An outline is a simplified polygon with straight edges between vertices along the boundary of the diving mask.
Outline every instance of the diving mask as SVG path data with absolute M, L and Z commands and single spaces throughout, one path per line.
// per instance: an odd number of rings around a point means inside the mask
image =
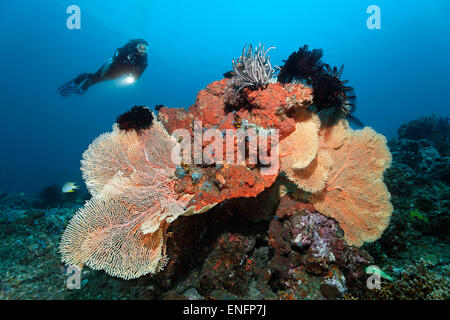
M 148 46 L 145 44 L 141 43 L 137 45 L 137 52 L 142 55 L 146 54 L 148 49 Z

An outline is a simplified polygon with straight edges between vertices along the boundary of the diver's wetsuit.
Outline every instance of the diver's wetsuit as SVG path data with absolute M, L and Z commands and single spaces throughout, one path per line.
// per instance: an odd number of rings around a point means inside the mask
M 136 80 L 140 77 L 145 70 L 148 64 L 147 59 L 147 53 L 146 48 L 148 44 L 144 39 L 136 39 L 135 40 L 131 40 L 124 46 L 116 50 L 114 56 L 110 59 L 95 73 L 82 73 L 75 78 L 58 88 L 57 92 L 62 96 L 67 97 L 73 94 L 83 95 L 87 91 L 90 86 L 100 82 L 119 78 L 125 75 L 130 75 Z

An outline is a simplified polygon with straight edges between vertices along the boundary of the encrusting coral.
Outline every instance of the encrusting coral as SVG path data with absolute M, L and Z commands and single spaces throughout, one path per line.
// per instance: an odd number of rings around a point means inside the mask
M 233 111 L 227 110 L 226 99 L 226 88 L 230 79 L 225 79 L 211 83 L 198 93 L 195 103 L 187 110 L 183 108 L 162 108 L 157 115 L 169 133 L 180 128 L 192 133 L 194 129 L 194 121 L 202 123 L 204 129 L 216 129 L 220 131 L 251 128 L 263 132 L 278 129 L 281 140 L 295 130 L 295 120 L 287 115 L 288 111 L 306 109 L 312 100 L 311 89 L 300 84 L 289 84 L 286 89 L 280 83 L 271 83 L 263 90 L 251 90 L 247 88 L 242 89 L 240 94 L 252 107 L 239 106 Z M 211 204 L 238 197 L 247 198 L 256 196 L 274 183 L 278 173 L 267 175 L 261 174 L 259 165 L 246 165 L 228 164 L 213 166 L 200 166 L 190 165 L 182 169 L 177 188 L 182 192 L 194 195 L 190 203 L 198 210 Z M 242 119 L 240 125 L 237 119 Z

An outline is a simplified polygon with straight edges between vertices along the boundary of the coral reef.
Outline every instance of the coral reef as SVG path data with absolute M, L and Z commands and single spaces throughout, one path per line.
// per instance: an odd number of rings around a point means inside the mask
M 162 108 L 157 115 L 169 133 L 181 128 L 186 130 L 193 135 L 196 121 L 202 123 L 202 131 L 211 128 L 223 132 L 228 129 L 246 129 L 253 128 L 257 131 L 261 132 L 278 129 L 282 138 L 295 130 L 295 120 L 287 116 L 286 113 L 307 107 L 312 99 L 310 89 L 299 84 L 288 85 L 287 89 L 279 84 L 269 84 L 265 90 L 253 91 L 244 88 L 241 93 L 254 106 L 248 109 L 244 106 L 231 112 L 227 111 L 225 91 L 229 79 L 223 79 L 212 83 L 198 93 L 195 104 L 187 110 L 183 109 Z M 180 169 L 178 191 L 194 195 L 190 202 L 198 210 L 206 206 L 237 197 L 254 197 L 273 184 L 278 174 L 263 175 L 260 171 L 261 165 L 242 164 L 207 166 L 197 166 L 192 164 Z
M 81 290 L 69 290 L 66 286 L 66 268 L 60 263 L 59 242 L 61 233 L 71 218 L 82 205 L 85 197 L 83 193 L 75 193 L 76 198 L 60 203 L 56 208 L 36 209 L 32 205 L 38 199 L 22 194 L 0 193 L 0 240 L 3 244 L 0 249 L 0 298 L 6 299 L 292 299 L 449 299 L 449 243 L 448 206 L 450 199 L 448 181 L 442 171 L 432 175 L 427 169 L 428 165 L 438 169 L 434 162 L 443 163 L 447 151 L 438 152 L 431 141 L 396 138 L 388 142 L 392 155 L 392 166 L 386 170 L 384 176 L 395 209 L 388 227 L 379 240 L 359 248 L 347 244 L 340 226 L 335 220 L 318 213 L 310 202 L 310 197 L 290 186 L 281 177 L 270 187 L 256 197 L 231 199 L 215 206 L 209 213 L 191 216 L 181 216 L 168 226 L 166 242 L 166 255 L 170 258 L 165 268 L 156 275 L 126 281 L 112 277 L 102 271 L 83 268 L 81 276 Z M 365 283 L 369 276 L 363 271 L 367 265 L 378 265 L 392 280 L 382 279 L 379 289 L 368 289 Z M 348 132 L 339 126 L 334 128 L 342 133 L 329 135 L 328 146 L 338 147 L 343 144 L 342 139 L 330 139 Z M 431 146 L 440 157 L 426 158 L 421 155 L 430 154 Z
M 417 124 L 426 119 L 436 118 L 432 116 L 420 118 L 407 124 L 402 125 L 399 130 L 399 137 L 393 139 L 388 142 L 393 158 L 393 165 L 386 170 L 385 177 L 386 184 L 392 196 L 391 200 L 395 209 L 392 215 L 391 223 L 381 238 L 375 244 L 370 244 L 368 248 L 372 255 L 382 262 L 389 257 L 393 259 L 408 259 L 408 264 L 414 263 L 424 251 L 432 250 L 431 248 L 441 246 L 441 242 L 448 243 L 450 222 L 448 209 L 450 202 L 449 174 L 450 170 L 450 159 L 447 155 L 450 151 L 448 147 L 440 152 L 436 148 L 435 141 L 435 130 L 434 126 L 428 126 L 429 131 L 422 127 L 423 132 L 418 136 L 408 136 L 416 137 L 421 140 L 416 140 L 404 137 L 406 132 L 415 131 Z M 438 141 L 444 141 L 450 137 L 448 131 L 446 137 L 442 137 Z M 444 253 L 442 257 L 435 260 L 448 259 Z
M 83 154 L 81 171 L 91 197 L 82 207 L 86 195 L 78 191 L 63 201 L 52 187 L 42 193 L 40 199 L 0 193 L 0 238 L 7 244 L 1 248 L 0 295 L 6 298 L 24 297 L 90 299 L 377 299 L 448 299 L 449 162 L 447 118 L 426 117 L 402 126 L 398 138 L 389 141 L 370 127 L 352 130 L 347 120 L 352 120 L 353 101 L 352 90 L 341 80 L 342 70 L 321 63 L 322 50 L 308 51 L 307 45 L 289 57 L 280 73 L 280 82 L 271 81 L 274 71 L 262 46 L 255 51 L 249 45 L 226 78 L 212 83 L 198 93 L 195 103 L 188 109 L 157 106 L 158 116 L 145 107 L 135 107 L 120 117 L 111 132 L 100 135 Z M 67 266 L 83 267 L 81 290 L 70 291 L 65 285 Z M 367 283 L 369 271 L 380 265 L 383 278 L 380 289 L 369 289 Z M 245 135 L 228 140 L 229 133 L 238 131 Z M 43 278 L 50 291 L 44 292 L 39 286 Z M 260 142 L 258 155 L 253 158 L 252 148 Z
M 312 212 L 301 203 L 288 195 L 281 200 L 276 213 L 276 218 L 271 221 L 269 231 L 269 243 L 275 254 L 271 261 L 269 266 L 272 272 L 271 280 L 276 288 L 282 292 L 281 298 L 304 299 L 336 299 L 343 296 L 347 291 L 347 287 L 363 287 L 362 281 L 364 272 L 364 267 L 371 263 L 371 257 L 363 250 L 347 245 L 343 237 L 343 233 L 335 221 L 316 212 Z
M 309 108 L 318 94 L 313 95 L 310 87 L 300 83 L 269 83 L 274 72 L 264 47 L 260 45 L 254 52 L 252 46 L 246 47 L 237 62 L 233 61 L 234 77 L 212 83 L 198 93 L 195 104 L 187 110 L 160 107 L 156 121 L 151 111 L 145 107 L 136 107 L 119 117 L 112 131 L 97 138 L 83 155 L 81 170 L 88 189 L 93 197 L 72 219 L 62 237 L 61 246 L 62 259 L 67 265 L 88 266 L 96 270 L 101 269 L 114 276 L 131 279 L 161 271 L 167 262 L 166 247 L 170 224 L 183 215 L 189 216 L 205 212 L 216 206 L 232 199 L 256 197 L 274 184 L 281 170 L 298 189 L 320 213 L 336 219 L 345 234 L 346 244 L 358 246 L 378 239 L 388 224 L 392 210 L 389 193 L 383 183 L 383 172 L 390 164 L 390 156 L 384 137 L 368 127 L 354 132 L 343 119 L 349 114 L 340 112 L 337 124 L 323 126 L 317 112 Z M 343 70 L 331 69 L 325 64 L 321 77 L 328 77 L 326 94 L 334 99 L 327 107 L 342 107 L 350 97 L 346 95 L 348 88 L 339 79 Z M 302 68 L 319 70 L 320 54 L 315 52 L 306 56 Z M 234 92 L 244 104 L 230 107 L 228 90 L 238 82 L 241 86 Z
M 380 289 L 376 290 L 365 289 L 362 294 L 363 299 L 376 300 L 448 300 L 450 297 L 450 272 L 448 264 L 446 265 L 437 264 L 422 260 L 405 266 L 398 271 L 398 278 L 391 282 L 382 282 Z M 345 298 L 353 297 L 350 293 Z
M 398 135 L 400 139 L 420 140 L 425 139 L 432 143 L 432 144 L 440 153 L 444 153 L 445 156 L 449 156 L 448 151 L 450 148 L 450 128 L 449 117 L 439 117 L 434 114 L 430 116 L 424 116 L 403 125 L 398 129 Z

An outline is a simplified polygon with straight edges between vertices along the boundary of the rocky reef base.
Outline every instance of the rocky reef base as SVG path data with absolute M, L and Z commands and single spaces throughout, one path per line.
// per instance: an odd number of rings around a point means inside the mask
M 70 219 L 83 204 L 87 197 L 85 192 L 78 192 L 75 196 L 63 197 L 49 189 L 37 198 L 21 194 L 0 193 L 0 299 L 448 299 L 450 291 L 449 203 L 450 199 L 449 179 L 450 167 L 448 133 L 442 137 L 442 123 L 425 117 L 401 126 L 398 137 L 388 142 L 393 155 L 393 166 L 385 173 L 385 180 L 391 194 L 394 210 L 389 227 L 378 241 L 359 248 L 347 245 L 337 222 L 315 211 L 312 206 L 303 202 L 301 195 L 285 190 L 280 180 L 255 198 L 227 200 L 204 214 L 180 218 L 171 225 L 172 234 L 167 243 L 168 262 L 164 270 L 156 275 L 127 281 L 111 277 L 103 272 L 85 268 L 81 275 L 81 290 L 71 290 L 66 287 L 66 267 L 61 264 L 58 249 L 61 234 Z M 382 272 L 380 287 L 369 289 L 366 282 L 370 277 L 367 266 L 378 266 Z M 424 134 L 418 135 L 414 126 L 420 127 Z

